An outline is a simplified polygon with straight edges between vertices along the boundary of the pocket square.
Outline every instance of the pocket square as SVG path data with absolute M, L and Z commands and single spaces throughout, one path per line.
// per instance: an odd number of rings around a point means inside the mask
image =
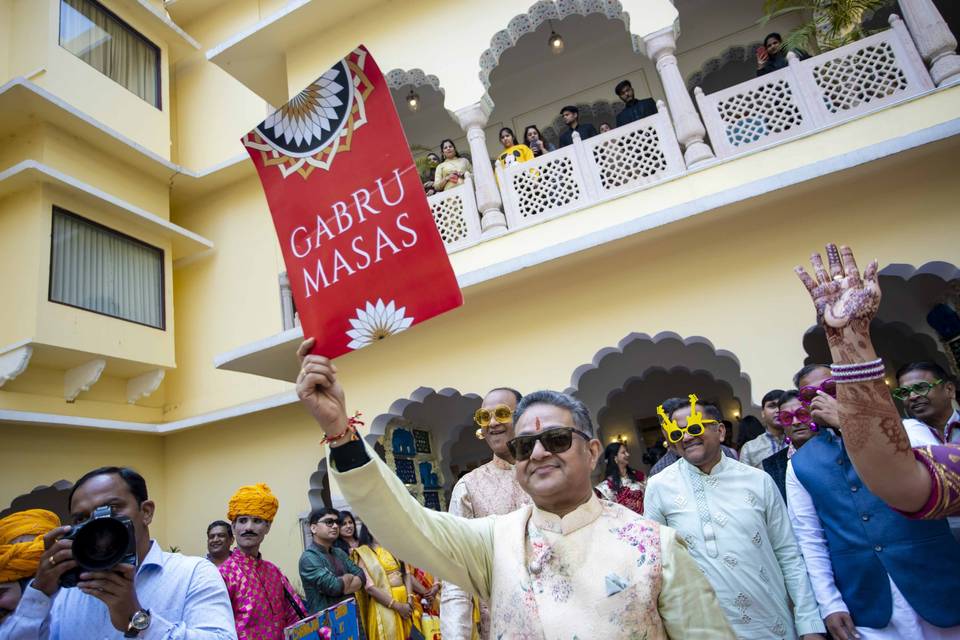
M 606 594 L 608 598 L 626 589 L 628 585 L 625 580 L 616 574 L 610 574 L 605 577 Z

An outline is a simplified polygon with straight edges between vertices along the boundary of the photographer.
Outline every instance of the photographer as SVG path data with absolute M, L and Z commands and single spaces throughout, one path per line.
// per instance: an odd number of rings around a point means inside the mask
M 150 539 L 148 527 L 154 515 L 155 505 L 148 497 L 145 480 L 136 472 L 128 468 L 104 467 L 87 473 L 76 482 L 67 501 L 74 526 L 57 527 L 44 537 L 45 548 L 35 578 L 25 590 L 17 610 L 8 618 L 3 629 L 9 640 L 87 638 L 133 638 L 175 640 L 237 640 L 232 613 L 225 586 L 216 569 L 204 559 L 163 552 L 157 542 Z M 93 549 L 84 549 L 84 556 L 99 557 L 112 545 L 127 542 L 109 535 L 120 527 L 132 532 L 134 541 L 130 543 L 138 566 L 123 562 L 103 571 L 83 571 L 74 555 L 75 533 L 92 525 L 95 532 Z M 76 588 L 61 587 L 61 582 L 69 584 L 71 577 L 79 577 Z M 95 520 L 89 520 L 98 508 L 109 507 L 109 517 L 98 511 Z M 100 518 L 113 520 L 109 529 L 101 525 Z

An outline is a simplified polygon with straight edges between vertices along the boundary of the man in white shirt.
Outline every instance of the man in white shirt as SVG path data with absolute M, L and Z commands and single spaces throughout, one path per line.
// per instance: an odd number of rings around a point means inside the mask
M 744 444 L 740 452 L 740 462 L 756 468 L 762 470 L 762 461 L 766 458 L 777 453 L 786 446 L 783 429 L 776 420 L 779 410 L 779 400 L 784 391 L 777 389 L 766 393 L 762 399 L 761 420 L 765 428 L 765 432 Z
M 683 458 L 649 480 L 645 497 L 645 516 L 677 530 L 686 542 L 691 554 L 711 583 L 731 625 L 738 637 L 753 640 L 822 639 L 825 631 L 798 546 L 779 492 L 769 475 L 722 455 L 720 445 L 724 435 L 719 408 L 707 403 L 698 403 L 694 394 L 688 399 L 674 398 L 666 401 L 660 409 L 665 431 Z
M 940 366 L 931 362 L 916 362 L 905 365 L 898 370 L 896 376 L 898 385 L 893 391 L 893 395 L 902 402 L 911 417 L 904 421 L 904 425 L 910 432 L 910 427 L 925 427 L 929 432 L 930 438 L 921 444 L 940 444 L 960 442 L 960 413 L 954 407 L 956 399 L 956 385 L 951 376 Z

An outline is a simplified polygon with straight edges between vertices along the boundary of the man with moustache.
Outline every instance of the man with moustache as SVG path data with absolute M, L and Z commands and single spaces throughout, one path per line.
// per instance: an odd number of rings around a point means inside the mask
M 514 437 L 513 415 L 522 397 L 515 389 L 503 387 L 494 389 L 487 393 L 474 416 L 482 437 L 493 453 L 493 459 L 462 477 L 455 485 L 450 497 L 449 514 L 471 519 L 493 515 L 504 515 L 530 503 L 530 499 L 516 481 L 513 458 L 506 444 Z M 469 640 L 477 635 L 474 619 L 474 599 L 460 587 L 447 582 L 441 593 L 441 635 L 446 640 Z M 479 636 L 487 639 L 489 627 L 489 608 L 486 602 L 479 602 Z
M 691 554 L 712 585 L 731 625 L 738 637 L 762 640 L 823 639 L 824 628 L 802 558 L 782 500 L 772 479 L 764 472 L 724 456 L 719 448 L 726 431 L 716 405 L 698 402 L 697 395 L 691 394 L 688 399 L 676 398 L 665 401 L 658 409 L 664 428 L 682 459 L 648 481 L 644 515 L 673 528 L 685 539 Z
M 238 640 L 283 640 L 283 629 L 305 617 L 305 608 L 288 580 L 276 566 L 261 557 L 260 548 L 278 510 L 279 502 L 266 484 L 259 484 L 240 487 L 229 501 L 227 518 L 232 524 L 237 546 L 219 569 L 228 590 L 235 620 Z
M 595 498 L 589 476 L 599 457 L 602 444 L 595 438 L 588 410 L 578 399 L 553 391 L 539 391 L 522 398 L 514 415 L 516 435 L 507 445 L 516 462 L 516 480 L 534 502 L 506 515 L 467 519 L 426 509 L 413 498 L 399 479 L 357 435 L 348 421 L 344 394 L 330 359 L 309 353 L 314 341 L 308 338 L 298 350 L 302 368 L 297 380 L 298 397 L 324 430 L 330 468 L 339 488 L 358 514 L 380 535 L 380 541 L 401 557 L 443 579 L 465 587 L 491 603 L 490 635 L 495 638 L 579 638 L 725 640 L 734 638 L 710 586 L 672 530 L 652 522 L 622 506 Z
M 230 554 L 234 539 L 231 524 L 222 520 L 217 520 L 208 525 L 207 532 L 207 545 L 208 551 L 206 558 L 218 567 L 226 561 Z

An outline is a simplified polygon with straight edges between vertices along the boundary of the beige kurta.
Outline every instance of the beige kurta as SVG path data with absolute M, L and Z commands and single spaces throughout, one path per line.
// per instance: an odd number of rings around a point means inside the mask
M 516 480 L 514 466 L 495 456 L 492 461 L 468 473 L 455 484 L 450 498 L 449 513 L 470 519 L 495 515 L 504 515 L 531 503 L 529 496 L 522 490 Z M 453 583 L 445 583 L 441 594 L 441 634 L 444 640 L 470 640 L 473 635 L 473 597 Z M 489 638 L 489 609 L 486 602 L 480 602 L 481 625 L 481 638 Z
M 491 605 L 491 637 L 530 640 L 645 639 L 732 640 L 734 636 L 711 588 L 673 530 L 659 525 L 625 508 L 593 497 L 563 518 L 528 505 L 509 514 L 470 520 L 426 509 L 416 501 L 393 473 L 368 446 L 369 463 L 341 474 L 331 459 L 328 465 L 339 487 L 356 515 L 371 527 L 383 545 L 410 563 L 425 568 L 440 578 L 468 588 Z

